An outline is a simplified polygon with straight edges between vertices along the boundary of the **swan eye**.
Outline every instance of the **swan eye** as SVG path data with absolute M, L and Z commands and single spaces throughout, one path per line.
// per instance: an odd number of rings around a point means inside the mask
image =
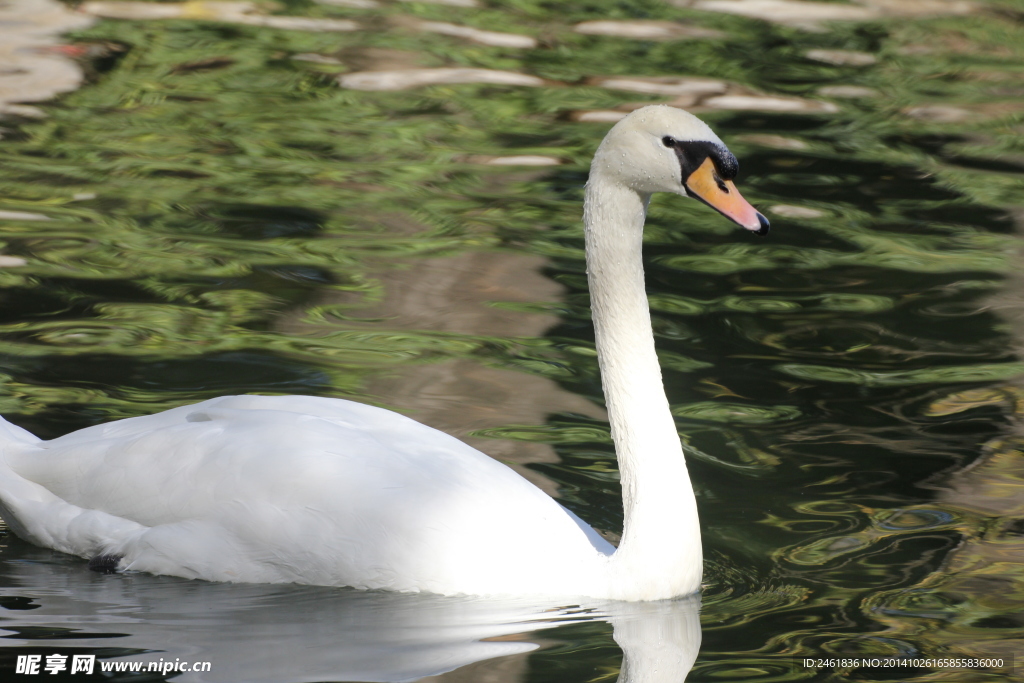
M 675 147 L 677 143 L 675 139 L 669 136 L 662 137 L 662 141 L 665 147 L 671 148 Z

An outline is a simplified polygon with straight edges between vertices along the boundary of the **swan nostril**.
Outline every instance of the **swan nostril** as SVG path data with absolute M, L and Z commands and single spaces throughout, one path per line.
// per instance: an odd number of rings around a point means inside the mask
M 726 194 L 731 193 L 728 187 L 720 176 L 719 176 L 717 169 L 714 173 L 713 178 L 719 190 Z

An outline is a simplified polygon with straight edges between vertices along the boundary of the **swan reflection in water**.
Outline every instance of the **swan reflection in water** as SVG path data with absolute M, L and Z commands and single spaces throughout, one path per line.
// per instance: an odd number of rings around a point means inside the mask
M 211 672 L 167 674 L 176 682 L 367 681 L 413 681 L 458 670 L 466 665 L 537 650 L 540 643 L 558 639 L 558 628 L 586 621 L 608 621 L 623 655 L 619 683 L 680 683 L 693 665 L 700 643 L 699 600 L 694 597 L 665 601 L 632 603 L 595 601 L 576 605 L 520 599 L 502 600 L 394 593 L 296 585 L 222 584 L 137 574 L 99 575 L 74 558 L 28 545 L 9 535 L 0 554 L 0 604 L 5 605 L 0 623 L 0 646 L 38 654 L 97 653 L 97 660 L 211 662 Z M 504 667 L 493 661 L 487 680 L 505 683 L 523 681 L 522 667 Z

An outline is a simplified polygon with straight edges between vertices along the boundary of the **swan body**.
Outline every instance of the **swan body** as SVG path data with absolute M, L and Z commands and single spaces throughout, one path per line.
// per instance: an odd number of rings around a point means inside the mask
M 766 232 L 768 223 L 741 198 L 731 182 L 737 162 L 705 123 L 681 110 L 659 105 L 635 111 L 612 129 L 595 154 L 585 202 L 588 265 L 598 353 L 622 482 L 625 526 L 618 550 L 577 517 L 512 470 L 454 438 L 395 413 L 346 400 L 298 396 L 232 396 L 92 427 L 46 442 L 0 419 L 0 514 L 17 535 L 35 544 L 95 560 L 100 566 L 216 581 L 285 582 L 448 594 L 581 596 L 625 600 L 654 600 L 692 593 L 700 587 L 702 558 L 696 504 L 655 355 L 640 252 L 643 224 L 650 193 L 660 191 L 696 196 L 751 231 Z
M 542 592 L 559 575 L 549 564 L 554 557 L 575 566 L 564 577 L 582 581 L 614 548 L 516 472 L 450 436 L 390 411 L 345 400 L 310 397 L 231 396 L 146 416 L 91 427 L 45 443 L 26 436 L 5 450 L 6 461 L 21 481 L 4 481 L 4 514 L 19 535 L 34 543 L 89 558 L 116 554 L 127 569 L 220 581 L 283 582 L 473 594 Z

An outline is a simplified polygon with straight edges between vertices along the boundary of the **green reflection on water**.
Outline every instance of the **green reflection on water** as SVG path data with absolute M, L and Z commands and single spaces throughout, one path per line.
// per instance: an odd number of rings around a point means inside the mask
M 780 371 L 795 377 L 833 382 L 855 383 L 870 386 L 883 386 L 906 385 L 933 383 L 993 381 L 1011 379 L 1024 373 L 1024 363 L 1003 363 L 999 364 L 928 368 L 907 371 L 877 372 L 847 368 L 790 364 L 778 366 Z
M 47 221 L 0 220 L 2 251 L 27 263 L 0 269 L 0 410 L 46 434 L 234 392 L 307 393 L 368 399 L 366 384 L 383 372 L 456 358 L 542 375 L 599 402 L 600 391 L 588 316 L 579 214 L 587 164 L 605 126 L 572 122 L 570 112 L 658 99 L 597 88 L 585 79 L 605 75 L 703 76 L 774 94 L 816 98 L 819 86 L 840 84 L 875 88 L 880 98 L 839 101 L 835 116 L 710 111 L 704 114 L 741 160 L 740 187 L 759 208 L 783 205 L 820 211 L 817 217 L 769 213 L 775 228 L 767 241 L 753 241 L 701 206 L 677 198 L 655 197 L 647 233 L 649 290 L 667 388 L 688 452 L 701 507 L 707 553 L 704 651 L 689 680 L 791 680 L 812 678 L 789 658 L 830 653 L 1000 653 L 1024 642 L 1019 449 L 1002 431 L 1020 412 L 1016 332 L 985 301 L 1018 266 L 1009 208 L 1021 205 L 1020 64 L 1024 62 L 1019 0 L 973 15 L 833 25 L 817 33 L 648 1 L 550 4 L 519 0 L 472 10 L 399 2 L 371 12 L 292 3 L 287 13 L 358 18 L 371 28 L 353 34 L 319 34 L 197 22 L 102 22 L 79 37 L 122 50 L 94 64 L 89 84 L 47 109 L 47 121 L 22 121 L 0 144 L 0 209 L 45 213 Z M 496 248 L 548 256 L 549 274 L 570 290 L 556 311 L 563 323 L 547 337 L 518 338 L 400 329 L 362 315 L 361 306 L 384 296 L 373 274 L 394 261 Z M 604 530 L 621 528 L 616 472 L 605 423 L 563 414 L 546 423 L 478 430 L 475 435 L 556 444 L 563 462 L 536 467 L 561 486 L 565 503 Z M 331 77 L 389 57 L 423 66 L 456 65 L 517 70 L 557 81 L 548 87 L 443 86 L 402 93 L 362 93 L 338 89 Z M 561 651 L 536 656 L 528 680 L 605 680 L 620 671 L 607 628 L 592 627 Z M 575 34 L 572 23 L 609 17 L 688 21 L 726 32 L 722 39 L 657 42 Z M 389 15 L 405 15 L 536 35 L 542 46 L 524 51 L 465 44 L 453 38 L 390 28 Z M 474 155 L 545 154 L 565 162 L 555 170 L 502 169 L 469 162 Z M 878 64 L 855 68 L 813 62 L 806 51 L 839 48 L 872 53 Z M 907 680 L 1012 680 L 1004 675 L 917 673 Z M 337 56 L 338 68 L 289 59 L 302 52 Z M 300 318 L 305 331 L 283 327 Z
M 772 407 L 752 406 L 719 402 L 702 402 L 681 406 L 675 406 L 672 410 L 673 414 L 680 417 L 718 422 L 757 424 L 771 423 L 795 418 L 800 415 L 799 409 L 791 406 L 776 406 Z

